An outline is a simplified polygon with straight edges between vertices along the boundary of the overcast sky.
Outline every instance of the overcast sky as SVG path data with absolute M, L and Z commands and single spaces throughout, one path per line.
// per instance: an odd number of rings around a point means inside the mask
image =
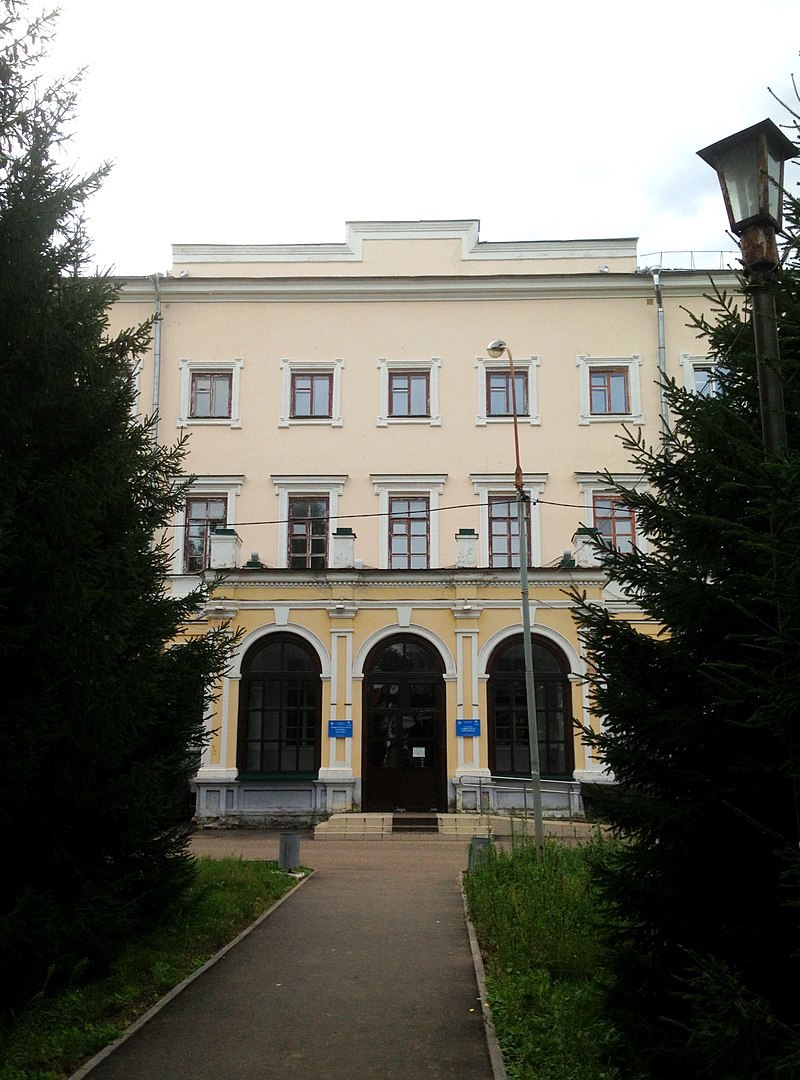
M 98 266 L 123 274 L 151 274 L 171 267 L 171 243 L 343 242 L 346 221 L 478 218 L 483 241 L 639 237 L 640 260 L 654 251 L 731 248 L 717 177 L 696 155 L 697 149 L 769 116 L 780 124 L 788 117 L 767 90 L 795 103 L 790 75 L 800 72 L 800 4 L 795 0 L 676 0 L 648 3 L 638 0 L 402 0 L 304 0 L 144 0 L 119 4 L 103 0 L 60 0 L 61 14 L 51 60 L 62 73 L 85 67 L 72 154 L 84 171 L 104 160 L 114 161 L 113 173 L 89 207 L 88 220 Z

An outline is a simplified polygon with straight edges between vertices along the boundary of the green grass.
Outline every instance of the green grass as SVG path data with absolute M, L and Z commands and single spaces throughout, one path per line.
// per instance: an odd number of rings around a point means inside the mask
M 62 1080 L 115 1038 L 133 1021 L 236 936 L 296 883 L 294 878 L 278 870 L 275 863 L 227 859 L 221 860 L 199 859 L 195 884 L 169 919 L 144 938 L 130 942 L 104 978 L 81 984 L 81 971 L 76 972 L 72 987 L 52 996 L 42 996 L 0 1029 L 0 1080 Z
M 510 853 L 498 849 L 466 876 L 465 891 L 486 964 L 487 985 L 494 1023 L 510 1080 L 619 1080 L 619 1071 L 603 1062 L 612 1057 L 617 1035 L 606 1014 L 605 949 L 600 902 L 591 885 L 589 859 L 602 857 L 603 840 L 583 848 L 570 848 L 547 842 L 542 863 L 538 865 L 532 845 L 518 842 Z

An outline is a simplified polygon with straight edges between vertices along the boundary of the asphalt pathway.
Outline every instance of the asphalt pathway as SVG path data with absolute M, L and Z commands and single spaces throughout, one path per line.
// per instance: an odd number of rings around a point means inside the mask
M 491 1080 L 492 1074 L 460 892 L 459 875 L 469 857 L 467 844 L 429 841 L 326 842 L 301 839 L 300 860 L 318 871 L 254 930 L 89 1072 L 90 1080 L 240 1080 L 373 1080 Z M 277 858 L 278 836 L 249 830 L 245 832 L 199 833 L 192 842 L 197 855 Z

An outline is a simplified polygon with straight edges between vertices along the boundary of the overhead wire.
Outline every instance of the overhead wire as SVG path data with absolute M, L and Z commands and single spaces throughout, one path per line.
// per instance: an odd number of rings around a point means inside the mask
M 353 514 L 336 514 L 334 520 L 339 521 L 398 516 L 388 512 L 380 512 Z M 489 502 L 470 503 L 428 508 L 428 513 L 438 513 L 458 509 L 473 509 L 490 506 Z M 543 505 L 586 510 L 585 504 L 573 504 L 535 498 L 529 498 L 530 505 Z M 281 518 L 239 522 L 232 523 L 237 527 L 251 526 L 288 524 L 290 520 L 296 519 Z M 331 515 L 323 515 L 318 518 L 308 520 L 332 520 Z M 516 503 L 516 496 L 509 496 L 507 503 L 512 504 Z M 186 527 L 193 523 L 175 524 L 175 528 Z M 495 502 L 503 500 L 501 496 Z

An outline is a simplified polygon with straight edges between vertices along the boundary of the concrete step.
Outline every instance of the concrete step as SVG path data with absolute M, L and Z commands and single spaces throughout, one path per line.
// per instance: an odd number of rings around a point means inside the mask
M 390 813 L 361 814 L 357 813 L 339 813 L 316 825 L 313 837 L 318 840 L 372 840 L 393 841 L 468 842 L 473 837 L 493 836 L 499 840 L 520 839 L 534 839 L 534 819 L 499 815 L 460 814 L 416 815 L 402 815 Z M 586 842 L 599 827 L 581 820 L 545 819 L 543 823 L 544 836 L 569 844 Z
M 488 836 L 487 819 L 476 815 L 373 814 L 343 813 L 334 815 L 316 826 L 313 837 L 318 840 L 428 840 L 432 842 L 443 841 L 468 841 L 473 835 Z

